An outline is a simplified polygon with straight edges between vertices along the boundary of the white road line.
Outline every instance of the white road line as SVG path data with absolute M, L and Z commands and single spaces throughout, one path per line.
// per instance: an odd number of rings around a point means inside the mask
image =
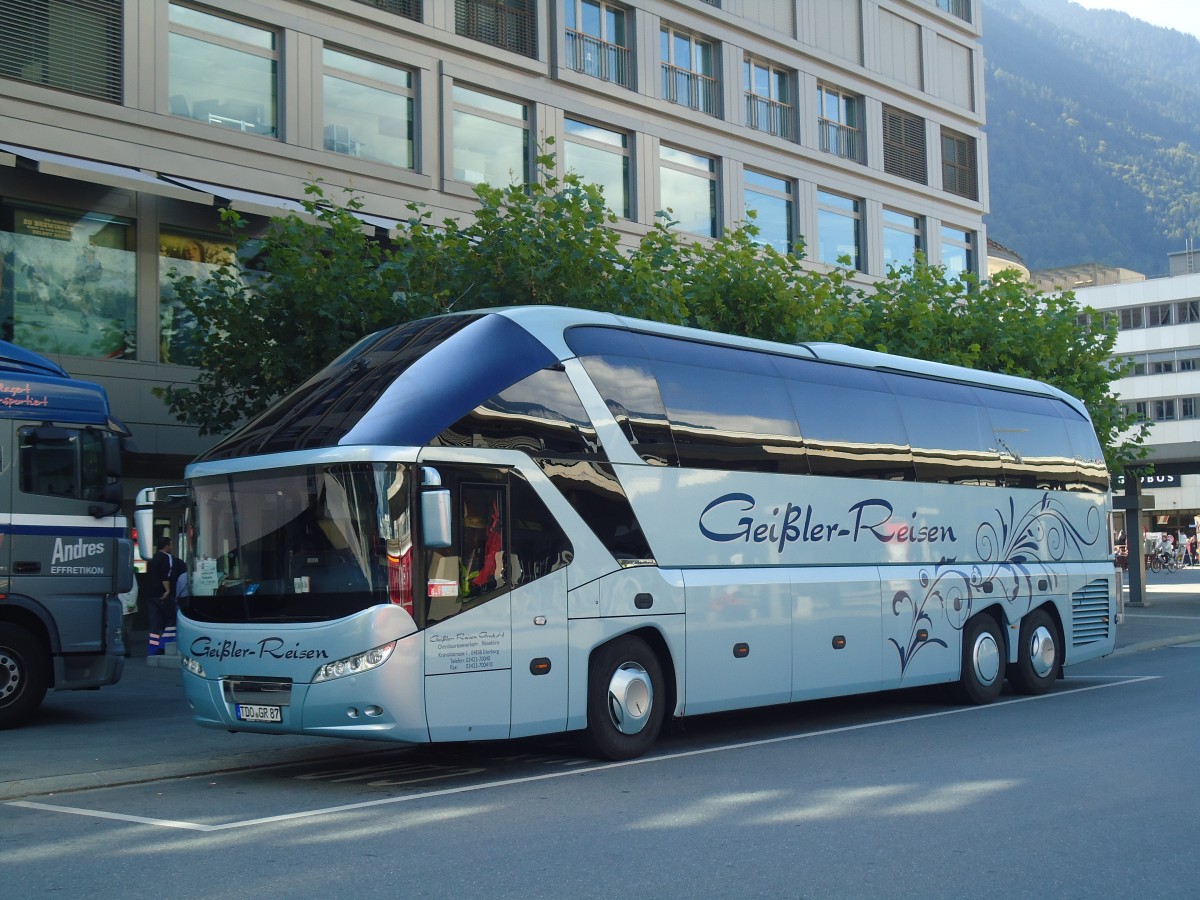
M 622 767 L 651 764 L 717 753 L 748 749 L 782 743 L 973 712 L 997 709 L 1015 703 L 1044 700 L 1090 691 L 1156 680 L 1162 676 L 1090 676 L 1076 680 L 1102 682 L 1042 695 L 1013 698 L 986 706 L 959 707 L 936 712 L 724 745 L 555 772 L 419 793 L 214 825 L 153 818 L 28 801 L 11 801 L 5 804 L 10 806 L 201 832 L 218 832 L 390 805 L 457 795 L 609 770 Z

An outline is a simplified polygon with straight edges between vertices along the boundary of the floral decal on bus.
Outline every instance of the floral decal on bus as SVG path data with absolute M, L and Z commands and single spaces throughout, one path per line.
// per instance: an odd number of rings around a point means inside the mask
M 1046 598 L 1057 587 L 1061 573 L 1052 567 L 1070 556 L 1081 559 L 1086 549 L 1096 546 L 1103 532 L 1101 509 L 1090 507 L 1082 527 L 1073 523 L 1061 500 L 1048 493 L 1021 514 L 1010 496 L 1007 510 L 995 509 L 995 519 L 981 523 L 976 532 L 976 549 L 980 562 L 962 566 L 952 558 L 944 558 L 930 569 L 922 569 L 918 580 L 923 595 L 919 601 L 907 590 L 896 591 L 891 604 L 895 617 L 910 616 L 908 640 L 888 639 L 897 651 L 902 675 L 920 650 L 929 645 L 949 647 L 946 641 L 933 635 L 934 622 L 930 612 L 940 608 L 947 625 L 960 632 L 977 607 L 1001 600 L 1020 617 L 1033 608 L 1035 598 Z

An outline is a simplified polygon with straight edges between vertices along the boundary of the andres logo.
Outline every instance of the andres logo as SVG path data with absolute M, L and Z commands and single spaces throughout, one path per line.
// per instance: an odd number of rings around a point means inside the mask
M 101 542 L 84 542 L 81 537 L 74 542 L 66 542 L 61 538 L 56 538 L 52 556 L 50 570 L 51 574 L 92 575 L 104 574 L 103 565 L 87 565 L 82 563 L 105 552 L 105 544 Z
M 104 544 L 99 542 L 91 543 L 85 543 L 81 538 L 73 543 L 66 543 L 60 538 L 56 538 L 51 561 L 51 565 L 66 562 L 75 561 L 98 555 L 104 552 Z

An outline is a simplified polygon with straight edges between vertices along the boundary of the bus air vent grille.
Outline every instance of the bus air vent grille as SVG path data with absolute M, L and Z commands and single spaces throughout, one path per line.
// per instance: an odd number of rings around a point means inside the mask
M 1110 595 L 1110 581 L 1106 579 L 1096 579 L 1072 594 L 1072 646 L 1080 646 L 1109 639 L 1111 626 Z

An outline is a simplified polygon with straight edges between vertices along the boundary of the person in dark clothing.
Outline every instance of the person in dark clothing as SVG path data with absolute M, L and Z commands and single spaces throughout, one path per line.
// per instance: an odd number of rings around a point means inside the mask
M 174 643 L 176 627 L 176 603 L 175 588 L 176 580 L 183 567 L 182 562 L 174 556 L 171 538 L 165 536 L 158 539 L 156 547 L 157 551 L 147 567 L 149 588 L 148 595 L 149 638 L 148 656 L 163 655 L 167 644 Z

